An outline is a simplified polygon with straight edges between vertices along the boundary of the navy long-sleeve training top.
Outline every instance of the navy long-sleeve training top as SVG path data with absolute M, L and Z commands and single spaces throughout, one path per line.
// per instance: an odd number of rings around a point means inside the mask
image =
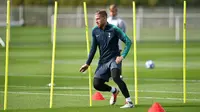
M 92 42 L 91 49 L 89 54 L 88 59 L 86 62 L 87 65 L 90 65 L 94 56 L 96 52 L 97 46 L 99 47 L 100 56 L 99 61 L 100 64 L 105 63 L 109 61 L 113 58 L 119 56 L 120 56 L 120 53 L 118 43 L 119 39 L 125 43 L 125 47 L 121 55 L 124 58 L 125 58 L 129 51 L 132 43 L 130 39 L 128 37 L 122 30 L 115 26 L 108 23 L 107 24 L 104 30 L 103 30 L 98 27 L 97 26 L 93 28 L 92 33 Z

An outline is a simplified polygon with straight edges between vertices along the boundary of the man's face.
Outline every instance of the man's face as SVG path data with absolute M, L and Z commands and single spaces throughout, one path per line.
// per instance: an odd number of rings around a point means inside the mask
M 96 14 L 95 17 L 96 23 L 99 28 L 104 28 L 102 27 L 106 24 L 107 20 L 106 17 L 101 16 L 100 14 Z
M 114 17 L 115 16 L 117 15 L 117 9 L 116 8 L 112 8 L 111 10 L 110 8 L 110 16 Z

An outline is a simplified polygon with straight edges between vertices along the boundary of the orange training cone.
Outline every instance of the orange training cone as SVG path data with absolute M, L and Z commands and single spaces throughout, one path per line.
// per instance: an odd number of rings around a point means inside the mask
M 97 92 L 92 96 L 92 100 L 105 100 L 105 99 L 101 93 L 100 92 Z
M 148 112 L 165 112 L 164 108 L 157 102 L 155 103 L 154 103 L 150 109 L 149 108 Z

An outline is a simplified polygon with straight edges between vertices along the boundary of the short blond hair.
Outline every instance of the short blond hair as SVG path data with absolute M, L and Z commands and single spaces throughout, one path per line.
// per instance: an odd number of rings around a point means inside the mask
M 109 10 L 114 9 L 118 10 L 117 9 L 117 5 L 115 4 L 111 4 L 109 8 Z

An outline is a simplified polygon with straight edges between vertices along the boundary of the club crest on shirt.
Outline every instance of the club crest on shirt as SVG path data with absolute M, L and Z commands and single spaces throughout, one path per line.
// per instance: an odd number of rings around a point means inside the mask
M 108 35 L 109 39 L 111 37 L 111 33 L 109 31 Z
M 99 37 L 101 35 L 96 35 L 96 37 Z

